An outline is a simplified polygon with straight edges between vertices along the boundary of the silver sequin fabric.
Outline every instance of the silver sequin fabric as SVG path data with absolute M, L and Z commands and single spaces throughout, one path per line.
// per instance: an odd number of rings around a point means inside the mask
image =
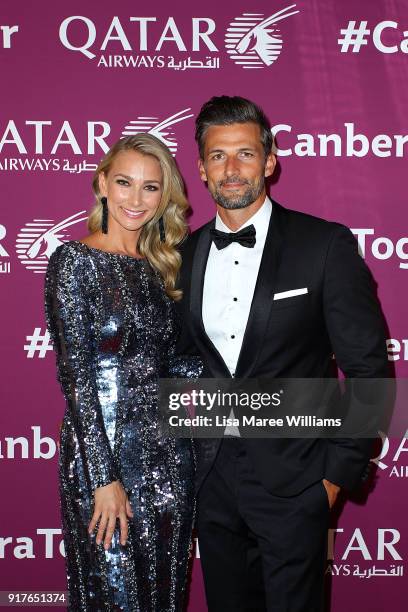
M 59 467 L 62 520 L 65 547 L 70 611 L 177 612 L 183 610 L 194 508 L 195 457 L 191 439 L 167 439 L 160 432 L 157 397 L 159 377 L 178 377 L 195 378 L 200 375 L 202 365 L 198 358 L 175 356 L 174 349 L 179 329 L 172 300 L 166 295 L 160 277 L 147 261 L 95 249 L 77 241 L 71 241 L 57 248 L 50 258 L 45 285 L 45 302 L 47 322 L 56 353 L 58 378 L 66 400 L 66 409 L 61 430 Z M 120 479 L 127 493 L 134 515 L 129 521 L 129 537 L 126 546 L 121 546 L 117 527 L 109 551 L 96 544 L 96 532 L 88 536 L 88 525 L 92 517 L 94 489 Z

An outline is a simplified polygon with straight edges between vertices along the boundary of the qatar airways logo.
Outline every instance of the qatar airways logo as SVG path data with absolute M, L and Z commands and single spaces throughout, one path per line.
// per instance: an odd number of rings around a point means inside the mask
M 193 17 L 189 20 L 177 21 L 172 15 L 165 20 L 157 17 L 139 17 L 131 16 L 126 19 L 113 16 L 109 24 L 100 25 L 85 15 L 76 15 L 65 18 L 60 24 L 59 37 L 61 44 L 67 49 L 95 62 L 98 68 L 169 69 L 180 71 L 195 69 L 210 70 L 219 69 L 221 65 L 220 48 L 222 44 L 216 20 L 210 17 Z M 279 26 L 282 21 L 298 13 L 295 3 L 268 15 L 258 12 L 245 12 L 236 17 L 229 23 L 223 26 L 225 51 L 237 66 L 247 69 L 270 67 L 282 52 L 283 40 Z
M 2 125 L 0 121 L 0 171 L 34 171 L 38 172 L 61 171 L 76 174 L 87 172 L 94 173 L 97 167 L 94 155 L 98 162 L 118 138 L 142 132 L 154 135 L 166 145 L 175 157 L 178 150 L 177 128 L 180 123 L 193 117 L 190 106 L 179 111 L 158 115 L 144 113 L 124 122 L 119 133 L 113 135 L 110 123 L 106 121 L 87 121 L 76 127 L 67 120 L 58 122 L 49 120 L 28 120 L 21 122 L 10 119 Z M 94 156 L 90 164 L 88 156 Z M 79 160 L 78 156 L 86 156 Z
M 191 118 L 195 115 L 189 114 L 190 108 L 187 108 L 181 111 L 163 119 L 151 116 L 140 116 L 135 120 L 130 121 L 129 123 L 122 132 L 123 137 L 136 134 L 142 132 L 151 134 L 160 139 L 170 150 L 173 156 L 176 156 L 178 146 L 175 133 L 172 126 L 186 119 Z
M 401 532 L 393 526 L 392 528 L 379 527 L 376 531 L 357 527 L 351 531 L 345 528 L 328 529 L 328 564 L 326 572 L 334 577 L 343 576 L 351 579 L 364 580 L 368 579 L 372 580 L 381 579 L 386 577 L 403 578 L 405 569 L 402 554 L 403 547 L 400 543 L 401 537 Z
M 225 40 L 226 51 L 234 62 L 246 69 L 257 69 L 271 66 L 277 59 L 282 51 L 283 43 L 281 32 L 277 24 L 283 20 L 300 12 L 295 9 L 297 4 L 293 4 L 267 17 L 261 13 L 244 13 L 232 21 L 227 29 Z
M 24 227 L 19 231 L 16 241 L 16 253 L 22 264 L 28 269 L 35 273 L 45 273 L 51 256 L 58 246 L 69 240 L 70 236 L 68 229 L 73 225 L 87 221 L 87 211 L 82 211 L 69 217 L 57 222 L 51 219 L 35 219 L 31 222 L 26 223 Z
M 87 16 L 76 15 L 68 17 L 61 22 L 59 30 L 59 38 L 62 45 L 67 49 L 96 62 L 97 67 L 104 68 L 162 69 L 167 68 L 182 71 L 192 69 L 219 69 L 219 50 L 213 40 L 216 24 L 215 20 L 207 17 L 192 18 L 189 22 L 178 23 L 174 17 L 170 16 L 164 21 L 156 17 L 143 17 L 131 16 L 125 19 L 114 16 L 108 24 L 98 25 Z

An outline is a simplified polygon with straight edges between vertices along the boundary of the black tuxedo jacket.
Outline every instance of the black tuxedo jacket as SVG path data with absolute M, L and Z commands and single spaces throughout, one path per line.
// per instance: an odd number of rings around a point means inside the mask
M 247 324 L 235 374 L 236 378 L 269 376 L 275 378 L 332 378 L 335 369 L 334 354 L 338 365 L 346 377 L 388 377 L 388 367 L 384 321 L 376 295 L 374 282 L 366 265 L 358 253 L 357 243 L 349 229 L 344 226 L 285 208 L 273 201 L 273 209 Z M 373 441 L 364 439 L 245 439 L 244 443 L 258 477 L 269 492 L 287 497 L 296 494 L 323 477 L 346 489 L 354 489 L 366 472 Z M 230 373 L 221 356 L 205 332 L 202 317 L 203 282 L 211 241 L 210 230 L 216 224 L 214 219 L 187 238 L 181 249 L 183 261 L 178 284 L 183 291 L 183 298 L 177 305 L 182 323 L 182 330 L 177 349 L 180 353 L 201 355 L 205 365 L 204 377 L 230 378 Z M 198 460 L 198 488 L 214 462 L 221 440 L 201 440 L 196 440 Z M 273 294 L 305 287 L 309 293 L 273 301 Z

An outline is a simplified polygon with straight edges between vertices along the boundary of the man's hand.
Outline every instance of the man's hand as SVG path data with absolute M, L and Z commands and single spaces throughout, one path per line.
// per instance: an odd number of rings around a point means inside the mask
M 323 479 L 323 484 L 326 490 L 327 496 L 328 496 L 329 506 L 331 510 L 336 501 L 341 488 L 337 485 L 332 483 L 326 479 Z

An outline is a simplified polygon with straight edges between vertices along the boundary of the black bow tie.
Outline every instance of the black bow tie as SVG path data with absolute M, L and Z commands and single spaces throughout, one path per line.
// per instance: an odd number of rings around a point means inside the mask
M 211 229 L 210 232 L 212 239 L 218 250 L 223 249 L 233 242 L 237 242 L 247 248 L 253 248 L 256 242 L 256 231 L 254 225 L 250 225 L 235 233 L 225 232 L 215 229 Z

